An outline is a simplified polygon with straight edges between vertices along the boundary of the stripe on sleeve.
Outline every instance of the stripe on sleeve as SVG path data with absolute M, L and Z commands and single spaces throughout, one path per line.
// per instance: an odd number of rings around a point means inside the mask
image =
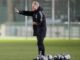
M 40 21 L 44 20 L 43 19 L 43 15 L 41 11 L 39 12 L 40 14 Z

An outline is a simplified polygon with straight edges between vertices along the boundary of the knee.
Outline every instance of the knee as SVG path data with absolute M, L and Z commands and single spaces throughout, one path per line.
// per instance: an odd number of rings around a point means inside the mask
M 42 37 L 37 37 L 37 44 L 40 45 L 38 46 L 43 45 L 44 38 Z
M 39 46 L 43 45 L 43 41 L 38 41 L 37 44 Z

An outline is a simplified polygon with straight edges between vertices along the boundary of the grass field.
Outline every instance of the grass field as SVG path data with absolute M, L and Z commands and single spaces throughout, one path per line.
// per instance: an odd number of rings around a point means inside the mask
M 0 40 L 0 60 L 31 60 L 35 57 L 37 56 L 36 40 L 29 40 L 25 39 L 27 40 Z M 50 54 L 54 55 L 60 53 L 69 53 L 71 56 L 71 60 L 80 60 L 80 40 L 56 40 L 52 39 L 54 40 L 47 39 L 49 40 L 45 40 L 46 52 L 46 54 Z

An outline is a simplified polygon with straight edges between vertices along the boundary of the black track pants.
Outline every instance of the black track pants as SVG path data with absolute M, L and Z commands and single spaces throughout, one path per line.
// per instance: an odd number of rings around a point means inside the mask
M 45 51 L 44 42 L 44 37 L 38 36 L 37 35 L 37 39 L 38 51 L 39 55 L 42 54 L 40 55 L 45 55 Z

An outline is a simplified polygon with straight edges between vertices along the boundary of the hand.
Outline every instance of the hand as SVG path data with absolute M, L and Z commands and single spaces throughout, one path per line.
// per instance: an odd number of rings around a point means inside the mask
M 19 13 L 19 11 L 16 7 L 15 9 L 15 12 L 18 13 Z
M 35 22 L 33 22 L 33 25 L 37 25 L 37 23 Z

